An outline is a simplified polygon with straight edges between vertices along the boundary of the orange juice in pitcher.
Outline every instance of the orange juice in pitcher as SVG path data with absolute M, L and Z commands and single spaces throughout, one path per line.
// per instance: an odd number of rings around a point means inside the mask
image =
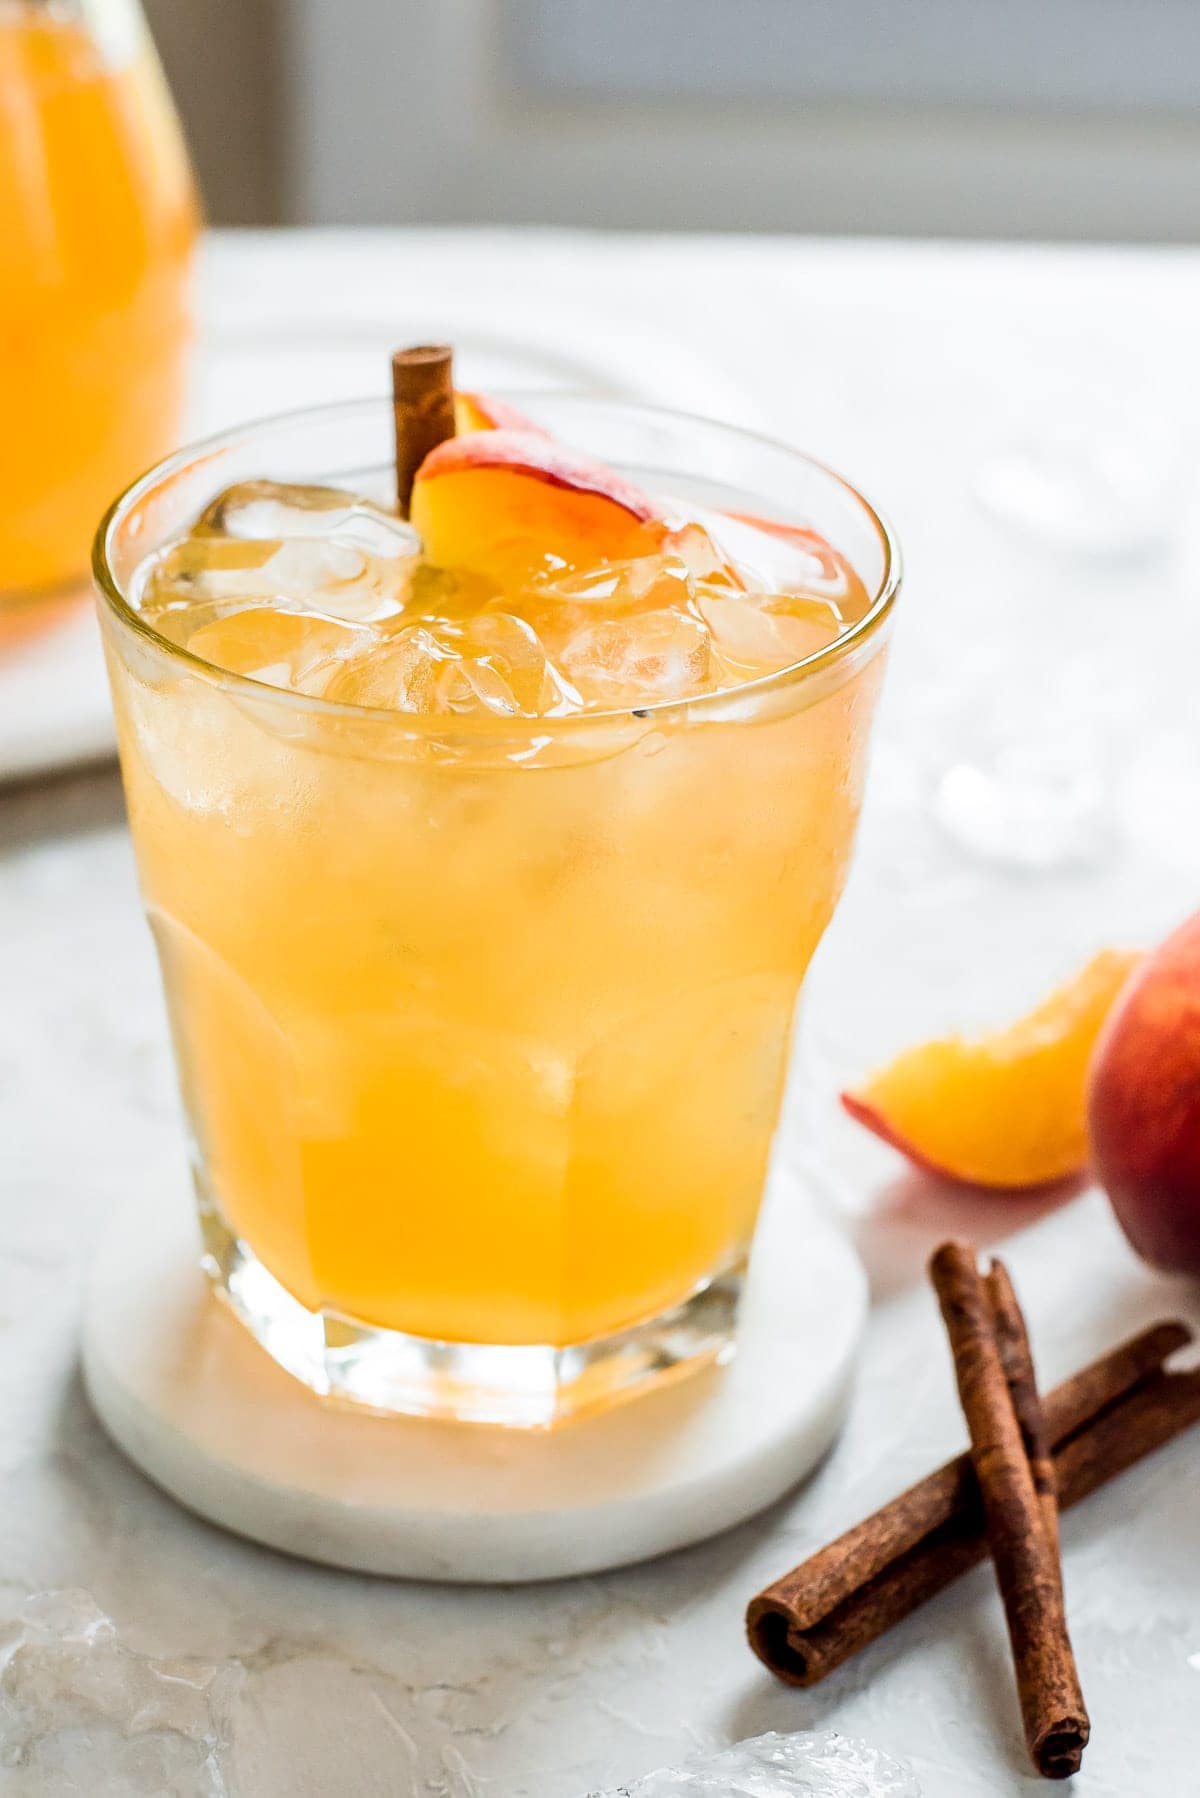
M 189 334 L 188 284 L 199 215 L 184 145 L 151 43 L 134 0 L 0 0 L 0 610 L 67 590 L 85 574 L 95 520 L 121 485 L 170 447 L 179 428 Z

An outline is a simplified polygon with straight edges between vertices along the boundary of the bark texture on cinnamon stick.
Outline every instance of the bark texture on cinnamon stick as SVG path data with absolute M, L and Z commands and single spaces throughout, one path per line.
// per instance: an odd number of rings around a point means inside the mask
M 1090 1730 L 1066 1622 L 1056 1525 L 1048 1530 L 1001 1353 L 995 1314 L 972 1247 L 949 1241 L 936 1251 L 929 1266 L 954 1358 L 956 1377 L 987 1526 L 988 1544 L 1004 1604 L 1027 1743 L 1033 1764 L 1047 1777 L 1067 1778 L 1078 1770 Z M 1011 1350 L 1019 1369 L 1030 1360 L 1019 1309 L 1008 1323 L 1022 1340 Z M 1041 1435 L 1040 1407 L 1031 1378 L 1023 1400 L 1035 1408 L 1034 1434 Z M 1052 1474 L 1049 1506 L 1054 1506 Z
M 1021 1437 L 1048 1539 L 1057 1558 L 1059 1540 L 1057 1487 L 1049 1435 L 1038 1389 L 1024 1317 L 1006 1267 L 1000 1260 L 993 1260 L 985 1279 L 985 1290 L 991 1312 L 1000 1362 Z
M 392 358 L 392 367 L 397 505 L 402 516 L 408 515 L 415 476 L 423 460 L 439 443 L 456 434 L 451 346 L 445 345 L 422 345 L 396 351 Z
M 983 1510 L 969 1455 L 944 1465 L 758 1594 L 747 1608 L 747 1629 L 751 1646 L 767 1667 L 786 1683 L 807 1687 L 819 1682 L 983 1559 L 987 1551 Z M 1042 1399 L 1046 1430 L 1051 1441 L 1060 1508 L 1068 1508 L 1200 1419 L 1200 1373 L 1165 1372 L 1166 1359 L 1191 1341 L 1191 1332 L 1179 1321 L 1158 1323 L 1076 1373 Z

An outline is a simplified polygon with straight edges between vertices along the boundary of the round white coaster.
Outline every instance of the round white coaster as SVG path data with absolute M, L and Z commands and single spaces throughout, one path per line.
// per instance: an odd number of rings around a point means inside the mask
M 378 1574 L 445 1581 L 510 1582 L 584 1574 L 641 1560 L 721 1532 L 773 1503 L 819 1461 L 842 1422 L 866 1308 L 865 1278 L 852 1248 L 791 1183 L 780 1183 L 768 1202 L 747 1281 L 735 1358 L 547 1433 L 381 1417 L 323 1401 L 277 1366 L 214 1295 L 200 1270 L 194 1227 L 182 1205 L 138 1206 L 110 1231 L 90 1284 L 82 1360 L 91 1402 L 112 1437 L 150 1478 L 194 1512 L 241 1535 L 308 1559 Z

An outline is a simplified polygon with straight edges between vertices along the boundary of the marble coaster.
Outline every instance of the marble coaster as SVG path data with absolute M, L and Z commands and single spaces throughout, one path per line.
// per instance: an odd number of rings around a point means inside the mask
M 586 1574 L 648 1558 L 720 1532 L 772 1504 L 812 1468 L 831 1444 L 844 1415 L 866 1310 L 866 1282 L 853 1249 L 790 1180 L 770 1196 L 749 1273 L 735 1358 L 549 1433 L 376 1416 L 318 1399 L 271 1360 L 212 1292 L 200 1270 L 194 1225 L 178 1203 L 140 1204 L 111 1227 L 90 1284 L 83 1337 L 83 1369 L 92 1404 L 112 1437 L 152 1480 L 196 1513 L 243 1536 L 310 1560 L 383 1575 L 456 1582 L 512 1582 Z

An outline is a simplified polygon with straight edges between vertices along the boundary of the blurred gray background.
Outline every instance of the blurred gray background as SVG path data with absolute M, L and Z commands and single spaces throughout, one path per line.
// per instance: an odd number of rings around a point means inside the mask
M 214 223 L 521 223 L 1117 240 L 1196 240 L 1200 208 L 1200 0 L 145 0 L 186 127 Z

